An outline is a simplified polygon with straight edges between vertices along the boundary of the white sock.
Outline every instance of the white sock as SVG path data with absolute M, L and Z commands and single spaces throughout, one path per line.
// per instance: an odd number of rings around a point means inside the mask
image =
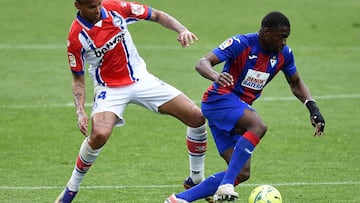
M 189 156 L 190 170 L 190 176 L 194 182 L 194 183 L 198 184 L 199 183 L 203 180 L 205 179 L 204 169 L 205 167 L 205 153 L 207 149 L 207 137 L 206 124 L 204 124 L 204 125 L 197 128 L 193 128 L 189 127 L 187 129 L 187 137 L 186 137 Z
M 79 151 L 79 155 L 77 160 L 71 177 L 67 184 L 67 188 L 68 187 L 70 191 L 78 191 L 80 186 L 80 184 L 89 168 L 96 159 L 100 153 L 102 148 L 93 150 L 88 143 L 88 138 L 85 138 L 81 146 Z

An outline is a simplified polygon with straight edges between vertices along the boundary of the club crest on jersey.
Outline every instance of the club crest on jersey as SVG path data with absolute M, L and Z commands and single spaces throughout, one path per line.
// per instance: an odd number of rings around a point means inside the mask
M 125 33 L 125 31 L 121 31 L 111 39 L 105 44 L 101 47 L 94 50 L 96 58 L 97 57 L 102 57 L 108 50 L 112 50 L 117 44 L 123 40 Z
M 131 8 L 131 12 L 134 14 L 140 16 L 138 15 L 143 15 L 145 13 L 145 9 L 143 5 L 141 5 L 132 3 L 130 4 Z
M 247 87 L 254 90 L 262 90 L 266 84 L 267 81 L 270 75 L 269 73 L 249 69 L 244 80 L 242 81 L 241 85 L 245 87 Z
M 117 16 L 113 16 L 113 24 L 118 27 L 122 27 L 122 25 L 123 21 L 121 17 Z
M 277 60 L 275 56 L 272 56 L 274 57 L 270 59 L 270 64 L 273 69 L 277 63 Z

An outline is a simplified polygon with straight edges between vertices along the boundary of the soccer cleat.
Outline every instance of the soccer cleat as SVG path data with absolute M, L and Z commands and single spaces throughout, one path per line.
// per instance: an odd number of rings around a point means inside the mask
M 195 186 L 198 185 L 194 183 L 191 177 L 188 177 L 188 178 L 184 180 L 184 188 L 186 189 L 190 189 L 190 188 Z
M 175 194 L 173 194 L 165 200 L 164 203 L 190 203 L 187 201 L 176 197 Z
M 231 184 L 223 184 L 225 185 L 220 185 L 217 190 L 214 196 L 215 203 L 229 202 L 233 202 L 237 200 L 239 196 L 237 192 L 234 191 L 234 186 Z
M 57 198 L 54 203 L 71 203 L 72 201 L 75 197 L 77 193 L 77 192 L 70 191 L 67 186 L 60 194 Z
M 194 183 L 191 177 L 187 177 L 189 178 L 185 179 L 184 184 L 184 188 L 186 189 L 190 189 L 190 188 L 195 186 L 198 185 Z M 209 203 L 214 203 L 213 197 L 211 196 L 207 197 L 204 199 Z

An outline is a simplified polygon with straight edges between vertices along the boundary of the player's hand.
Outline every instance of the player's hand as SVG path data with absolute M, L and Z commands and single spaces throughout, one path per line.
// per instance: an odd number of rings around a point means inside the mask
M 216 79 L 215 82 L 224 87 L 233 85 L 234 80 L 232 75 L 226 72 L 222 72 Z
M 81 133 L 85 136 L 89 135 L 88 134 L 88 117 L 86 113 L 84 112 L 80 112 L 77 114 L 78 122 L 78 127 Z
M 306 100 L 304 103 L 305 105 L 308 109 L 310 113 L 310 118 L 311 124 L 315 127 L 314 136 L 320 136 L 324 134 L 325 122 L 325 121 L 321 113 L 314 100 Z
M 193 33 L 186 29 L 182 31 L 181 31 L 178 36 L 177 41 L 181 44 L 182 48 L 183 46 L 184 48 L 189 46 L 189 45 L 194 43 L 194 40 L 198 40 L 197 36 Z
M 320 112 L 318 112 L 315 114 L 310 116 L 311 123 L 315 128 L 314 134 L 312 135 L 316 136 L 320 136 L 324 134 L 325 122 L 325 121 L 323 117 Z

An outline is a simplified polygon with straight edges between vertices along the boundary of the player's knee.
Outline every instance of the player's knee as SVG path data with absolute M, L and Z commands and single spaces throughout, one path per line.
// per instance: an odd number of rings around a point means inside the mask
M 93 129 L 89 140 L 89 144 L 92 148 L 97 149 L 102 147 L 107 141 L 111 134 L 111 131 L 107 130 L 102 130 L 94 128 Z
M 206 121 L 205 118 L 200 110 L 196 110 L 196 112 L 195 110 L 191 117 L 191 125 L 189 125 L 190 127 L 197 128 L 202 126 L 205 125 Z
M 265 134 L 267 130 L 267 126 L 263 123 L 261 123 L 260 127 L 259 125 L 260 129 L 261 135 L 265 135 Z
M 267 130 L 267 126 L 262 122 L 259 123 L 251 129 L 248 129 L 257 135 L 261 138 L 264 136 Z

